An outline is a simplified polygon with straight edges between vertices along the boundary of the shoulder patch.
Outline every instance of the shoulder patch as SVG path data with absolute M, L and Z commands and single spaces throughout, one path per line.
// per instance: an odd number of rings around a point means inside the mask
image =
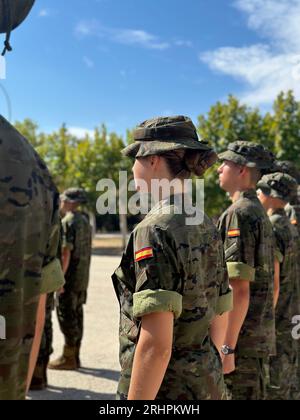
M 229 238 L 240 237 L 240 229 L 232 229 L 228 230 L 228 236 Z
M 138 262 L 142 260 L 152 258 L 154 254 L 153 252 L 153 248 L 149 247 L 145 248 L 144 248 L 139 251 L 138 250 L 135 254 L 135 262 Z

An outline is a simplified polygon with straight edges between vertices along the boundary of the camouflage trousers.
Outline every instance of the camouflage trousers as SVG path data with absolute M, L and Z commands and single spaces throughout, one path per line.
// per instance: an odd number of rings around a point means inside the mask
M 52 312 L 54 309 L 54 293 L 47 295 L 46 308 L 45 324 L 44 328 L 38 358 L 37 363 L 38 365 L 47 364 L 49 360 L 50 356 L 53 352 L 53 346 L 52 348 L 53 340 L 53 335 L 52 316 Z
M 300 340 L 298 340 L 297 345 L 297 352 L 296 369 L 295 367 L 296 373 L 294 377 L 294 383 L 292 384 L 291 397 L 292 400 L 300 400 Z
M 268 359 L 245 357 L 236 357 L 236 369 L 234 373 L 225 376 L 225 380 L 228 390 L 229 398 L 233 400 L 266 400 L 266 390 L 269 383 L 269 370 Z
M 65 338 L 65 345 L 72 347 L 80 347 L 81 342 L 83 337 L 83 306 L 86 302 L 87 296 L 87 292 L 85 291 L 77 292 L 71 291 L 66 288 L 64 293 L 59 297 L 59 304 L 57 310 L 57 314 L 60 328 Z
M 277 341 L 277 357 L 270 357 L 270 383 L 267 390 L 268 391 L 267 400 L 293 400 L 292 391 L 297 385 L 297 351 L 295 347 L 288 336 L 285 342 L 282 336 L 283 342 Z

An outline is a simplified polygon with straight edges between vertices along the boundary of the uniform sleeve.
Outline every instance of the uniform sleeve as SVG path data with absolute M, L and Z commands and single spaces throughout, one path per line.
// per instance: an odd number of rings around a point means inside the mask
M 135 318 L 140 318 L 145 315 L 157 312 L 173 312 L 175 319 L 179 318 L 182 312 L 182 279 L 176 254 L 176 248 L 171 238 L 168 238 L 167 232 L 155 227 L 147 227 L 145 228 L 140 228 L 135 232 L 134 243 L 135 262 L 136 288 L 133 298 L 133 313 Z
M 75 229 L 71 219 L 70 218 L 68 214 L 62 221 L 63 236 L 62 243 L 62 247 L 65 248 L 69 249 L 71 252 L 74 248 L 75 244 Z
M 48 294 L 56 291 L 62 288 L 65 282 L 60 260 L 57 258 L 58 252 L 58 247 L 60 243 L 61 229 L 58 206 L 58 201 L 55 206 L 49 240 L 47 246 L 46 254 L 44 260 L 42 271 L 42 279 L 41 294 Z
M 280 231 L 281 230 L 275 227 L 277 226 L 273 226 L 274 237 L 275 243 L 275 258 L 280 262 L 278 263 L 283 263 L 284 259 L 284 255 L 286 254 L 284 240 Z
M 219 269 L 217 275 L 217 281 L 220 285 L 220 289 L 219 296 L 216 309 L 216 314 L 221 315 L 224 313 L 232 311 L 233 307 L 233 294 L 231 286 L 230 288 L 228 273 L 225 261 L 223 246 L 222 242 L 220 240 L 218 265 Z
M 251 218 L 239 213 L 236 211 L 231 211 L 222 221 L 220 227 L 222 233 L 225 253 L 225 259 L 227 264 L 228 274 L 230 279 L 239 279 L 246 280 L 250 282 L 255 282 L 255 264 L 256 246 L 255 231 L 257 227 L 254 222 L 252 223 Z

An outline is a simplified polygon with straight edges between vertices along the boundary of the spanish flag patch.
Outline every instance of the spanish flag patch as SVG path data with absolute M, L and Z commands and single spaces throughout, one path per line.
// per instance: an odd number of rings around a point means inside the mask
M 240 237 L 240 229 L 232 229 L 228 231 L 228 237 L 231 238 Z
M 297 225 L 298 223 L 297 219 L 293 219 L 291 222 L 292 225 Z
M 139 251 L 135 253 L 135 261 L 138 262 L 142 260 L 152 258 L 154 254 L 153 253 L 153 248 L 149 247 L 145 248 L 144 248 Z

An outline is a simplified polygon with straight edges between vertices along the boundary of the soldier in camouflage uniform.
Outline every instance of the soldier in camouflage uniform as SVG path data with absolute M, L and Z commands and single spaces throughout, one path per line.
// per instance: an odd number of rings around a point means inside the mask
M 265 175 L 258 184 L 258 196 L 261 202 L 268 214 L 273 227 L 276 243 L 276 258 L 280 265 L 280 292 L 278 302 L 276 308 L 276 334 L 277 356 L 270 359 L 270 386 L 268 390 L 268 400 L 291 400 L 291 387 L 295 380 L 297 369 L 297 349 L 295 340 L 292 337 L 291 331 L 292 327 L 291 321 L 294 315 L 298 261 L 298 247 L 299 239 L 298 234 L 292 225 L 285 212 L 285 207 L 295 196 L 297 192 L 297 183 L 295 179 L 286 174 L 280 173 L 273 173 L 275 174 Z M 295 238 L 295 231 L 297 235 Z
M 230 280 L 234 295 L 234 309 L 230 315 L 226 341 L 223 347 L 225 380 L 234 400 L 255 400 L 264 399 L 267 380 L 266 367 L 265 363 L 271 355 L 275 353 L 275 316 L 273 304 L 274 292 L 274 241 L 272 227 L 267 215 L 257 197 L 255 187 L 263 172 L 273 165 L 274 158 L 272 154 L 259 145 L 250 142 L 238 141 L 229 145 L 228 150 L 219 156 L 223 163 L 219 170 L 221 188 L 228 192 L 233 202 L 232 206 L 223 214 L 219 221 L 219 228 L 224 242 L 225 254 Z
M 220 235 L 211 221 L 203 214 L 203 222 L 190 226 L 186 222 L 188 215 L 179 211 L 177 199 L 183 195 L 177 191 L 174 195 L 162 198 L 132 233 L 120 265 L 112 277 L 115 289 L 120 305 L 120 352 L 121 374 L 117 399 L 154 399 L 185 400 L 226 399 L 220 356 L 210 338 L 210 328 L 217 315 L 228 311 L 232 308 L 231 292 L 229 285 Z M 194 174 L 199 176 L 216 161 L 216 155 L 207 143 L 199 141 L 195 128 L 191 120 L 185 117 L 165 117 L 147 121 L 139 126 L 134 133 L 135 142 L 124 150 L 124 154 L 136 159 L 133 170 L 136 181 L 156 178 L 163 179 L 165 174 L 169 179 L 183 180 Z
M 277 161 L 275 169 L 280 171 L 293 177 L 297 181 L 298 185 L 297 196 L 294 196 L 291 200 L 287 205 L 285 209 L 286 213 L 295 229 L 298 233 L 300 239 L 300 179 L 300 173 L 299 169 L 295 165 L 295 164 L 289 161 Z M 297 357 L 298 372 L 295 385 L 293 385 L 292 390 L 293 400 L 300 400 L 300 340 L 298 340 L 298 359 Z M 294 311 L 294 315 L 300 315 L 300 265 L 297 271 L 297 282 L 296 299 Z M 298 261 L 300 261 L 300 241 L 298 246 L 299 256 Z
M 300 236 L 300 185 L 298 188 L 298 194 L 296 194 L 286 206 L 286 212 L 292 224 L 297 227 Z M 274 170 L 277 172 L 284 173 L 289 175 L 297 181 L 298 185 L 300 184 L 300 171 L 296 168 L 295 164 L 289 161 L 277 161 Z
M 91 255 L 91 228 L 88 216 L 79 210 L 80 205 L 84 204 L 88 201 L 84 190 L 75 188 L 69 188 L 61 197 L 62 204 L 61 208 L 63 231 L 62 253 L 63 265 L 66 281 L 64 291 L 59 298 L 59 304 L 57 312 L 60 327 L 65 339 L 65 344 L 62 356 L 48 365 L 49 369 L 64 370 L 77 370 L 80 366 L 80 349 L 83 336 L 83 305 L 86 303 Z
M 56 257 L 59 240 L 59 196 L 51 177 L 44 163 L 33 149 L 26 139 L 19 134 L 4 118 L 0 116 L 0 154 L 1 158 L 0 173 L 0 307 L 0 314 L 6 318 L 6 340 L 0 342 L 0 400 L 12 400 L 25 399 L 30 354 L 34 340 L 38 304 L 41 300 L 40 296 L 53 292 L 63 286 L 64 279 L 60 264 Z

